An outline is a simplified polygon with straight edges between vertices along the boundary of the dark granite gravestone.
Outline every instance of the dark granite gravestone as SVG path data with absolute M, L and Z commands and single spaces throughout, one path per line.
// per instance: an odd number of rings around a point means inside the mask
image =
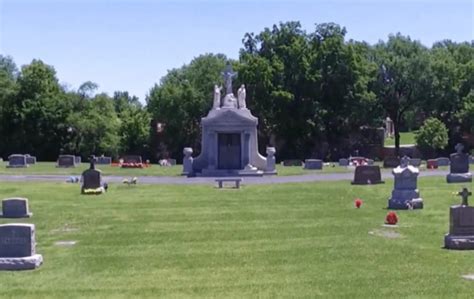
M 346 166 L 349 166 L 349 160 L 344 158 L 340 158 L 342 159 L 339 159 L 339 166 L 344 166 L 342 167 Z
M 23 168 L 28 167 L 28 165 L 26 159 L 26 155 L 14 154 L 8 157 L 9 161 L 9 163 L 7 166 L 7 168 Z
M 73 155 L 60 155 L 58 158 L 56 167 L 66 168 L 69 167 L 76 167 L 76 157 Z
M 460 250 L 465 249 L 471 250 L 474 249 L 474 207 L 470 207 L 468 204 L 468 197 L 473 194 L 466 188 L 457 194 L 462 197 L 462 201 L 461 205 L 451 206 L 450 211 L 450 226 L 449 233 L 445 237 L 445 248 L 450 249 L 456 249 Z
M 32 216 L 32 213 L 29 212 L 28 205 L 28 199 L 26 198 L 8 198 L 2 200 L 2 218 L 28 218 Z
M 100 170 L 92 169 L 86 169 L 82 174 L 83 180 L 83 184 L 82 188 L 85 189 L 96 189 L 100 187 L 101 187 L 101 172 Z
M 110 157 L 100 156 L 102 157 L 95 157 L 95 164 L 102 165 L 110 165 L 112 162 L 112 158 Z
M 441 158 L 437 158 L 438 166 L 449 166 L 450 164 L 450 159 L 445 157 L 439 157 Z
M 378 166 L 373 166 L 364 165 L 360 166 L 357 166 L 355 170 L 354 179 L 351 183 L 357 185 L 362 185 L 379 184 L 384 183 L 381 178 L 381 174 L 380 167 Z
M 462 144 L 458 144 L 456 147 L 457 152 L 450 155 L 450 172 L 446 178 L 448 183 L 457 183 L 472 182 L 472 175 L 469 171 L 469 158 L 468 154 L 463 153 L 464 146 Z
M 391 197 L 388 202 L 388 209 L 419 209 L 423 208 L 423 200 L 420 198 L 418 189 L 417 188 L 417 178 L 419 174 L 419 170 L 415 167 L 409 164 L 409 157 L 403 157 L 400 162 L 400 166 L 393 169 L 392 173 L 394 176 L 394 188 Z
M 322 160 L 314 159 L 306 159 L 304 165 L 304 169 L 312 169 L 321 170 L 323 167 L 323 162 Z
M 36 164 L 37 160 L 35 156 L 32 156 L 28 154 L 24 156 L 26 156 L 26 162 L 28 165 L 32 165 Z
M 283 162 L 283 166 L 302 166 L 303 164 L 304 163 L 300 160 L 294 159 L 290 159 L 288 160 L 284 160 Z
M 81 194 L 100 194 L 106 191 L 108 185 L 102 183 L 101 171 L 96 169 L 95 168 L 95 157 L 90 157 L 90 168 L 84 171 L 83 172 L 81 178 L 82 183 L 81 190 Z
M 410 158 L 409 161 L 409 165 L 416 167 L 420 167 L 421 165 L 421 159 L 417 158 Z
M 400 160 L 399 158 L 394 156 L 389 156 L 391 157 L 386 157 L 383 162 L 383 168 L 394 168 L 400 165 Z
M 43 257 L 35 252 L 36 243 L 35 240 L 35 226 L 32 224 L 19 224 L 6 224 L 0 225 L 0 270 L 26 270 L 38 268 L 43 263 Z

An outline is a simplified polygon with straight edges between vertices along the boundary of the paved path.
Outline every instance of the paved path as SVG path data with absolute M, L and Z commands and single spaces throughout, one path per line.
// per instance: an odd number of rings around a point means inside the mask
M 244 184 L 274 184 L 283 183 L 306 182 L 331 181 L 352 180 L 354 175 L 352 171 L 345 173 L 314 173 L 301 175 L 285 176 L 244 177 Z M 144 184 L 215 184 L 215 178 L 211 177 L 197 177 L 193 178 L 181 177 L 147 176 L 137 177 L 139 183 Z M 71 175 L 0 175 L 0 181 L 27 182 L 65 182 Z M 441 170 L 433 170 L 429 171 L 424 171 L 420 172 L 420 177 L 443 176 L 447 175 L 449 171 Z M 104 181 L 111 183 L 120 183 L 125 179 L 130 179 L 130 176 L 104 176 Z M 390 179 L 394 176 L 388 171 L 382 171 L 382 179 Z

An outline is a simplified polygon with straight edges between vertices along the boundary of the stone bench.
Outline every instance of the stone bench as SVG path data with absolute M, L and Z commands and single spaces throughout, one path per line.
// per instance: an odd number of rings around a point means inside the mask
M 218 178 L 215 180 L 218 184 L 219 188 L 223 188 L 223 183 L 226 182 L 234 182 L 235 186 L 235 188 L 240 189 L 240 183 L 242 182 L 242 178 Z

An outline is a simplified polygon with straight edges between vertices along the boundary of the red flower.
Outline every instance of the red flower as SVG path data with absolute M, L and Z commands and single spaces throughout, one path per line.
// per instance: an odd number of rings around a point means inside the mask
M 354 202 L 355 203 L 355 207 L 358 208 L 360 208 L 363 202 L 361 199 L 357 198 L 356 198 Z
M 392 211 L 387 213 L 385 220 L 385 224 L 394 225 L 396 225 L 398 221 L 398 217 L 396 213 Z

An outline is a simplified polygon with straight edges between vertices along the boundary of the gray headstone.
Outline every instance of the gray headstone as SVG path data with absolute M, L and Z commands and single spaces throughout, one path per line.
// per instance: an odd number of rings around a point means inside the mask
M 472 175 L 469 171 L 469 158 L 468 154 L 463 153 L 459 151 L 450 155 L 450 172 L 446 178 L 448 183 L 457 183 L 472 182 Z M 459 147 L 456 148 L 459 149 Z
M 112 158 L 110 157 L 106 157 L 102 156 L 100 157 L 96 157 L 95 159 L 95 163 L 98 165 L 110 165 L 112 162 Z
M 349 166 L 349 160 L 344 158 L 340 158 L 342 159 L 339 159 L 339 166 Z
M 367 159 L 367 165 L 372 166 L 373 166 L 375 162 L 374 161 L 373 159 Z
M 474 156 L 469 156 L 469 164 L 474 164 Z
M 26 162 L 28 165 L 32 165 L 36 164 L 37 160 L 35 156 L 32 156 L 28 154 L 24 156 L 26 156 Z
M 414 209 L 423 208 L 423 200 L 419 196 L 419 192 L 417 189 L 417 178 L 419 174 L 419 170 L 415 166 L 408 165 L 409 161 L 408 157 L 401 160 L 401 165 L 393 169 L 392 173 L 394 176 L 394 188 L 392 192 L 392 195 L 388 202 L 388 209 Z
M 75 167 L 76 165 L 76 157 L 73 155 L 60 155 L 58 158 L 57 163 L 57 167 Z
M 391 157 L 386 157 L 383 162 L 383 167 L 386 168 L 394 168 L 400 165 L 400 159 L 398 157 L 390 156 Z
M 441 158 L 437 158 L 438 164 L 438 166 L 449 166 L 450 164 L 450 159 L 445 157 L 439 157 Z
M 167 160 L 169 164 L 173 166 L 177 164 L 177 163 L 176 159 L 174 159 L 168 158 Z
M 373 166 L 364 165 L 360 166 L 357 166 L 355 170 L 354 177 L 354 181 L 353 179 L 352 184 L 360 185 L 364 185 L 377 184 L 384 183 L 381 178 L 381 174 L 380 167 L 378 166 Z
M 458 193 L 463 199 L 461 205 L 453 206 L 450 209 L 450 226 L 449 233 L 445 237 L 445 247 L 449 249 L 453 249 L 474 250 L 474 207 L 468 206 L 468 197 L 472 196 L 472 192 L 470 192 L 467 188 L 463 188 L 463 191 Z
M 284 160 L 283 162 L 283 166 L 302 166 L 303 164 L 304 163 L 300 160 L 296 159 L 290 159 L 288 160 Z
M 304 165 L 304 169 L 314 169 L 321 170 L 323 167 L 323 161 L 318 159 L 306 159 Z
M 26 218 L 31 217 L 32 214 L 29 212 L 28 203 L 28 199 L 26 198 L 7 198 L 2 200 L 2 217 L 5 218 Z
M 27 162 L 26 157 L 25 155 L 15 154 L 8 156 L 9 161 L 8 168 L 23 168 L 28 166 Z
M 34 269 L 38 267 L 42 264 L 42 255 L 36 254 L 35 227 L 33 224 L 4 224 L 0 226 L 0 270 L 21 270 Z
M 81 164 L 82 163 L 82 159 L 81 156 L 75 156 L 75 164 Z

